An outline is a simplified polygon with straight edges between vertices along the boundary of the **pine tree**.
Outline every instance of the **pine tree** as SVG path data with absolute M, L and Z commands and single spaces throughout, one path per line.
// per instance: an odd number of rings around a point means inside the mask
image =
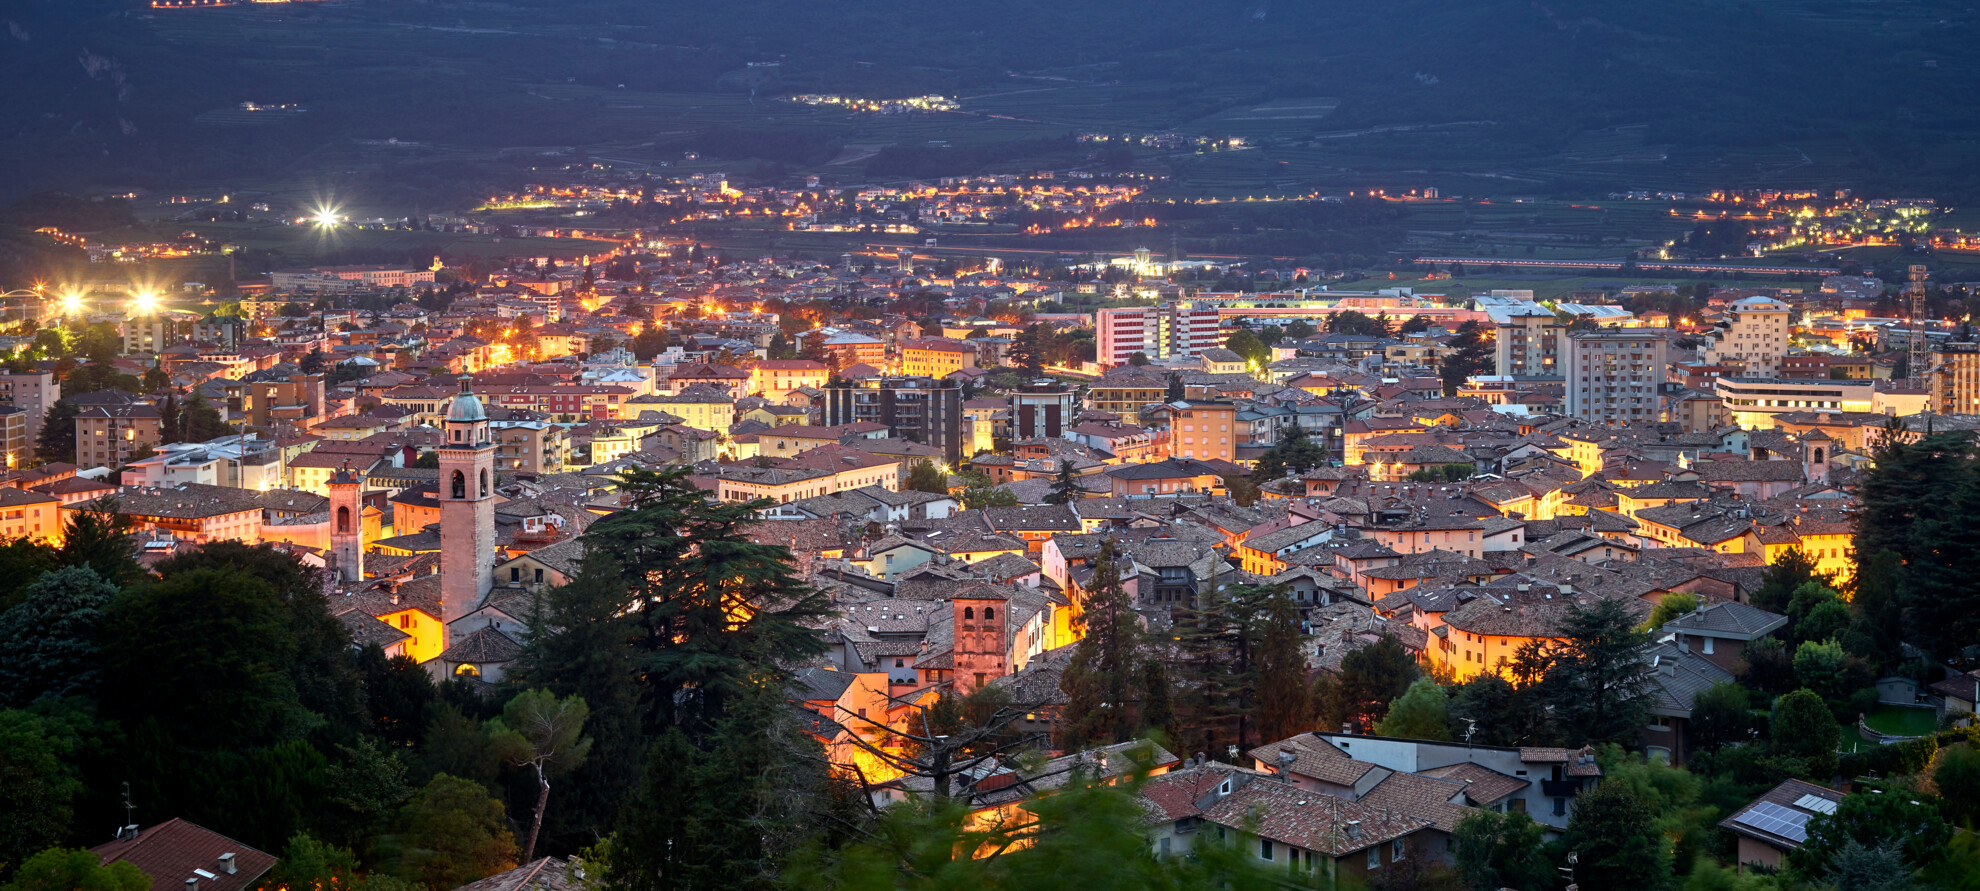
M 1313 705 L 1301 628 L 1302 615 L 1284 586 L 1275 586 L 1267 596 L 1265 617 L 1257 651 L 1256 723 L 1260 737 L 1265 742 L 1281 740 L 1312 727 Z
M 1126 741 L 1144 728 L 1137 679 L 1143 677 L 1145 657 L 1142 645 L 1143 630 L 1122 583 L 1122 562 L 1110 540 L 1103 543 L 1096 561 L 1092 587 L 1086 594 L 1080 620 L 1081 637 L 1061 678 L 1061 688 L 1068 698 L 1062 712 L 1062 748 L 1071 750 Z
M 1906 640 L 1939 658 L 1949 658 L 1965 647 L 1980 641 L 1980 587 L 1973 582 L 1980 569 L 1980 515 L 1980 478 L 1971 468 L 1965 468 L 1955 477 L 1940 480 L 1936 494 L 1919 505 L 1932 504 L 1934 508 L 1922 511 L 1913 524 L 1911 560 L 1905 575 L 1903 624 Z
M 1421 673 L 1417 664 L 1394 635 L 1386 634 L 1376 641 L 1348 653 L 1342 660 L 1339 686 L 1344 720 L 1354 721 L 1360 728 L 1370 729 L 1386 715 L 1389 703 L 1402 695 Z
M 1591 607 L 1572 606 L 1561 623 L 1560 632 L 1565 644 L 1541 654 L 1522 650 L 1522 669 L 1530 674 L 1535 664 L 1542 666 L 1541 696 L 1552 707 L 1557 726 L 1568 735 L 1571 743 L 1633 739 L 1642 724 L 1647 703 L 1645 693 L 1650 683 L 1641 649 L 1649 640 L 1648 633 L 1637 629 L 1635 620 L 1619 601 L 1604 598 Z
M 1068 504 L 1080 498 L 1084 491 L 1078 482 L 1078 473 L 1072 460 L 1062 460 L 1054 477 L 1052 485 L 1044 500 L 1048 504 Z
M 693 735 L 723 717 L 725 701 L 740 690 L 783 678 L 785 666 L 821 653 L 825 645 L 811 626 L 833 612 L 825 596 L 796 579 L 786 547 L 754 543 L 745 535 L 762 503 L 713 503 L 687 481 L 688 467 L 659 472 L 635 469 L 622 475 L 620 486 L 632 505 L 587 529 L 580 580 L 621 592 L 635 651 L 635 676 L 640 680 L 649 727 L 684 726 Z
M 92 693 L 97 683 L 101 658 L 97 645 L 108 607 L 119 591 L 85 564 L 48 572 L 26 588 L 24 602 L 0 613 L 0 651 L 7 655 L 0 663 L 0 707 L 21 707 L 42 696 L 55 698 Z

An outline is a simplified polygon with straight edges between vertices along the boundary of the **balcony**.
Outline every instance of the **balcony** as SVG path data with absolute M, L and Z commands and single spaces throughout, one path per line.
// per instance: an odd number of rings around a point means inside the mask
M 1570 779 L 1556 780 L 1542 779 L 1540 783 L 1542 794 L 1549 797 L 1573 797 L 1580 789 L 1582 782 L 1578 779 Z

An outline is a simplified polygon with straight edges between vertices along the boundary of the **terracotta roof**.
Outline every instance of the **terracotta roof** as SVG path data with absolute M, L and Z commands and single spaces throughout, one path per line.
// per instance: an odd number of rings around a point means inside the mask
M 1422 775 L 1459 782 L 1465 784 L 1464 795 L 1475 806 L 1488 806 L 1526 788 L 1531 784 L 1530 780 L 1509 776 L 1471 762 L 1461 762 L 1457 764 L 1420 771 Z
M 1208 808 L 1203 818 L 1218 825 L 1253 831 L 1261 837 L 1337 858 L 1406 836 L 1430 826 L 1429 820 L 1276 782 L 1261 781 L 1248 784 Z
M 492 627 L 484 627 L 473 632 L 449 646 L 438 658 L 444 662 L 485 664 L 490 663 L 504 663 L 512 661 L 520 654 L 521 648 L 517 642 Z
M 278 862 L 276 857 L 184 820 L 176 819 L 137 831 L 133 837 L 119 839 L 90 849 L 104 865 L 119 861 L 131 863 L 150 877 L 152 891 L 184 891 L 187 879 L 198 878 L 200 891 L 240 891 L 249 887 Z M 232 854 L 233 871 L 229 871 L 220 857 Z
M 583 886 L 581 869 L 575 877 L 569 863 L 556 857 L 545 857 L 510 870 L 461 886 L 453 891 L 577 891 Z

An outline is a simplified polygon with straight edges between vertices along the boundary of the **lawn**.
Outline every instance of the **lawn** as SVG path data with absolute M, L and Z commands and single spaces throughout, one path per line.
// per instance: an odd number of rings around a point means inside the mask
M 1864 719 L 1871 729 L 1888 735 L 1912 737 L 1927 735 L 1937 730 L 1937 718 L 1935 710 L 1931 709 L 1888 705 L 1880 705 Z

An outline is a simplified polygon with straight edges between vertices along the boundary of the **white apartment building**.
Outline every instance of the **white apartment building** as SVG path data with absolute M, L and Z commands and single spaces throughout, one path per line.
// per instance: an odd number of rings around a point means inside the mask
M 1197 356 L 1204 350 L 1223 347 L 1226 337 L 1217 308 L 1189 302 L 1181 302 L 1152 307 L 1126 307 L 1102 309 L 1096 313 L 1096 360 L 1107 365 L 1125 365 L 1137 351 L 1150 359 Z
M 1764 296 L 1751 296 L 1735 301 L 1727 307 L 1724 317 L 1718 324 L 1713 343 L 1706 356 L 1708 364 L 1744 363 L 1744 377 L 1771 378 L 1779 377 L 1781 358 L 1788 352 L 1791 308 L 1785 303 Z
M 1666 370 L 1668 329 L 1614 329 L 1572 332 L 1567 337 L 1566 387 L 1568 415 L 1586 422 L 1607 425 L 1658 419 L 1659 400 L 1658 386 Z

